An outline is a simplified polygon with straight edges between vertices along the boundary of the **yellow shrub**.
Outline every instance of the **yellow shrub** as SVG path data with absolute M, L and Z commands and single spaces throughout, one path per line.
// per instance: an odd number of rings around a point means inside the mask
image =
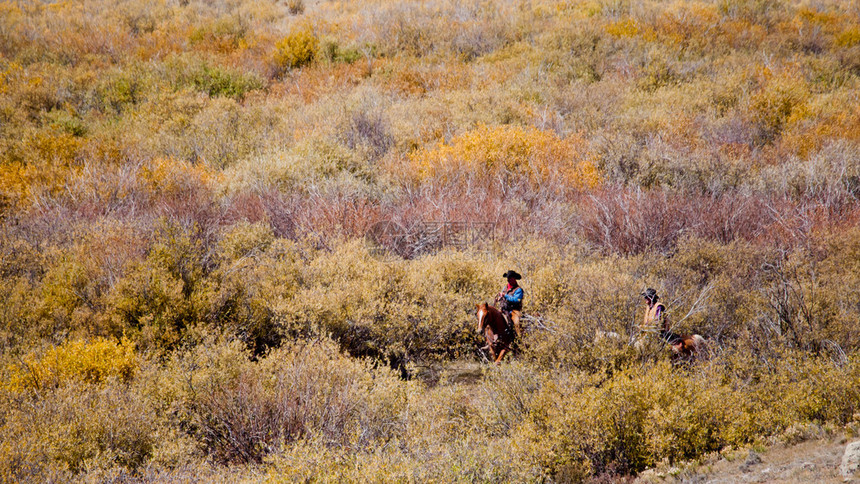
M 712 26 L 718 23 L 719 16 L 716 8 L 712 6 L 686 2 L 671 5 L 661 11 L 646 31 L 645 38 L 652 37 L 671 48 L 677 47 L 701 49 L 711 47 L 708 37 Z
M 19 391 L 30 388 L 35 389 L 61 385 L 73 381 L 92 383 L 99 383 L 110 377 L 115 377 L 128 381 L 137 370 L 137 359 L 135 353 L 134 343 L 124 338 L 118 342 L 103 338 L 97 338 L 89 342 L 84 340 L 70 341 L 49 350 L 40 357 L 32 353 L 23 358 L 22 365 L 10 368 L 10 376 L 6 385 L 8 390 Z
M 226 231 L 219 244 L 220 252 L 226 259 L 232 261 L 246 257 L 256 252 L 263 251 L 271 245 L 274 239 L 274 235 L 267 224 L 259 223 L 252 224 L 244 221 L 237 224 Z
M 624 20 L 610 23 L 605 26 L 605 31 L 609 34 L 616 37 L 635 37 L 639 32 L 639 28 L 634 20 L 630 19 L 626 19 Z
M 433 148 L 420 150 L 411 156 L 421 179 L 450 171 L 464 169 L 480 172 L 491 172 L 506 171 L 525 175 L 536 181 L 560 178 L 572 186 L 593 188 L 600 183 L 600 176 L 595 165 L 589 158 L 584 139 L 576 135 L 561 139 L 553 133 L 535 128 L 509 125 L 499 126 L 479 125 L 477 128 L 454 138 L 447 144 L 443 143 Z
M 86 480 L 79 472 L 110 472 L 111 468 L 130 473 L 136 468 L 148 462 L 159 437 L 155 407 L 145 394 L 138 389 L 119 381 L 109 381 L 100 386 L 68 385 L 20 397 L 18 403 L 4 408 L 0 434 L 0 482 L 82 482 Z
M 839 15 L 835 14 L 834 12 L 822 11 L 805 6 L 798 9 L 796 14 L 795 19 L 803 21 L 813 25 L 828 26 L 837 24 L 840 19 Z
M 318 48 L 319 42 L 310 24 L 305 24 L 292 32 L 276 44 L 275 61 L 277 68 L 284 71 L 312 63 Z
M 179 408 L 187 413 L 199 437 L 216 460 L 224 462 L 258 462 L 266 454 L 301 438 L 318 436 L 330 443 L 358 448 L 386 441 L 401 433 L 400 420 L 414 386 L 403 382 L 388 368 L 376 368 L 373 362 L 349 358 L 329 339 L 293 343 L 272 351 L 256 363 L 235 343 L 218 343 L 200 347 L 179 364 L 195 369 L 193 373 L 175 372 L 164 384 L 177 392 Z
M 31 192 L 31 172 L 26 165 L 19 162 L 10 162 L 0 165 L 0 192 L 2 192 L 11 205 L 30 199 Z
M 788 431 L 792 438 L 804 425 L 849 422 L 857 408 L 857 366 L 852 361 L 840 368 L 826 360 L 812 359 L 786 353 L 786 361 L 766 370 L 744 354 L 732 355 L 713 364 L 702 364 L 693 371 L 687 372 L 663 362 L 653 366 L 637 366 L 622 370 L 604 379 L 581 373 L 558 374 L 542 379 L 528 399 L 529 415 L 511 433 L 524 460 L 536 463 L 560 480 L 582 480 L 590 474 L 637 472 L 664 459 L 671 461 L 694 458 L 730 446 L 739 447 L 751 444 L 764 437 L 776 437 Z
M 783 132 L 787 125 L 800 119 L 805 115 L 807 102 L 810 96 L 808 86 L 796 74 L 789 72 L 774 73 L 765 67 L 761 72 L 759 81 L 762 85 L 761 89 L 750 97 L 749 108 L 757 132 L 755 135 L 761 143 L 770 143 Z
M 19 63 L 11 62 L 0 67 L 0 94 L 6 94 L 8 91 L 10 82 L 22 69 Z
M 844 47 L 852 47 L 856 45 L 860 44 L 860 27 L 854 26 L 845 30 L 839 34 L 836 38 L 835 42 L 837 46 Z
M 39 159 L 52 164 L 61 165 L 66 165 L 74 161 L 81 146 L 80 139 L 71 134 L 55 130 L 48 132 L 40 132 L 27 141 L 27 147 L 30 152 L 36 155 Z
M 190 34 L 189 39 L 193 45 L 197 45 L 223 53 L 228 53 L 234 50 L 248 46 L 247 34 L 249 30 L 248 21 L 238 16 L 224 16 L 208 24 L 195 28 Z

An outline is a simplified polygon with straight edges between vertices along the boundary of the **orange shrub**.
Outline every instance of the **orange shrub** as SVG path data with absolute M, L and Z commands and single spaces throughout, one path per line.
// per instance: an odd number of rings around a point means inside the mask
M 55 193 L 59 192 L 76 169 L 73 165 L 77 158 L 83 145 L 82 139 L 71 134 L 54 129 L 24 135 L 24 141 L 16 147 L 22 151 L 8 155 L 11 159 L 7 159 L 5 163 L 0 164 L 0 188 L 10 199 L 27 204 L 35 193 L 44 192 Z M 26 162 L 15 158 L 26 157 Z
M 837 139 L 848 140 L 860 140 L 860 108 L 848 102 L 835 109 L 830 106 L 815 106 L 815 114 L 803 123 L 797 123 L 789 127 L 783 134 L 779 144 L 781 152 L 806 158 L 832 141 Z
M 761 43 L 767 37 L 767 31 L 763 26 L 756 24 L 744 19 L 726 19 L 720 26 L 718 38 L 727 45 L 734 49 L 738 49 L 751 48 Z
M 193 164 L 180 160 L 158 158 L 141 170 L 141 175 L 148 189 L 159 195 L 171 195 L 179 193 L 188 185 L 199 186 L 208 186 L 216 179 L 216 175 L 202 164 Z
M 576 134 L 563 139 L 552 133 L 535 128 L 509 125 L 497 126 L 479 125 L 477 128 L 454 138 L 448 143 L 442 143 L 433 148 L 419 150 L 411 156 L 420 178 L 426 178 L 451 171 L 464 169 L 475 172 L 506 172 L 524 175 L 535 181 L 559 178 L 570 186 L 592 188 L 598 185 L 601 179 L 595 164 L 591 161 L 584 139 Z
M 655 40 L 659 40 L 668 47 L 674 47 L 704 49 L 712 46 L 709 37 L 711 26 L 717 23 L 718 15 L 715 7 L 698 4 L 684 3 L 680 6 L 667 8 L 656 18 L 651 26 Z

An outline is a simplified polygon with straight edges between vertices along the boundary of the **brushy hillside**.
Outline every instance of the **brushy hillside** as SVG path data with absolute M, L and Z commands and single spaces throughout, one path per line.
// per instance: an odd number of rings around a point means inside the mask
M 0 3 L 0 475 L 4 481 L 609 482 L 626 479 L 651 466 L 774 441 L 795 442 L 824 431 L 860 432 L 860 13 L 856 3 L 837 1 L 430 0 L 426 1 L 248 0 L 89 0 Z M 474 304 L 493 298 L 508 268 L 524 274 L 525 312 L 534 317 L 515 357 L 496 368 L 485 364 L 475 330 Z M 657 288 L 679 330 L 708 337 L 708 357 L 690 365 L 670 366 L 666 348 L 635 328 L 643 310 L 638 294 L 647 287 Z M 596 330 L 619 333 L 595 342 Z

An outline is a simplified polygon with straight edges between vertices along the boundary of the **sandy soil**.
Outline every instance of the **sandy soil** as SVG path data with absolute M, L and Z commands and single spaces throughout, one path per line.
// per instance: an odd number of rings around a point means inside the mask
M 826 439 L 807 441 L 793 446 L 777 445 L 760 452 L 748 451 L 739 452 L 730 458 L 722 457 L 694 466 L 683 468 L 669 468 L 649 470 L 641 474 L 635 482 L 652 484 L 689 483 L 711 483 L 715 484 L 740 483 L 856 483 L 860 484 L 860 476 L 850 479 L 845 479 L 840 475 L 839 467 L 847 444 L 855 439 L 848 440 L 842 436 Z

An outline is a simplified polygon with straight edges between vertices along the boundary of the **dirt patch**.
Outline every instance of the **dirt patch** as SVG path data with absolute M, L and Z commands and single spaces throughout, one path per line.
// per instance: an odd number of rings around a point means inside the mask
M 850 440 L 843 437 L 808 441 L 792 446 L 776 445 L 761 452 L 748 450 L 717 457 L 699 464 L 682 467 L 670 467 L 653 469 L 642 473 L 636 482 L 669 484 L 674 483 L 793 483 L 801 484 L 812 483 L 860 483 L 860 478 L 846 480 L 840 475 L 839 468 L 844 451 Z

